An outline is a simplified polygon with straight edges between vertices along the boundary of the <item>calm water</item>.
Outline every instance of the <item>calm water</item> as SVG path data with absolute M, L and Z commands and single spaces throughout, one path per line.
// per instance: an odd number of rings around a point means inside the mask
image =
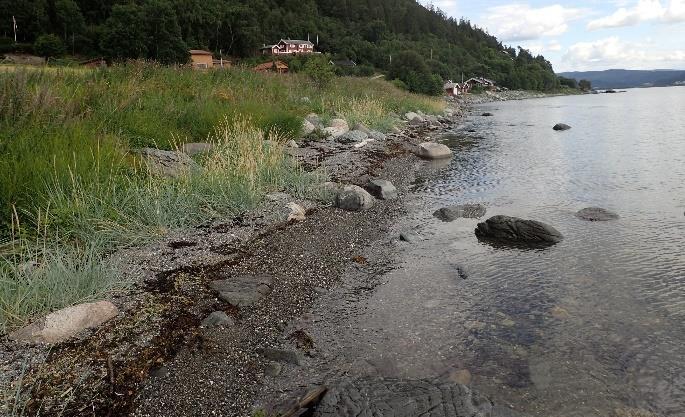
M 664 416 L 685 416 L 685 135 L 685 88 L 631 90 L 626 94 L 567 97 L 491 104 L 478 108 L 445 140 L 457 156 L 447 165 L 433 167 L 432 171 L 415 184 L 410 213 L 396 228 L 419 230 L 427 239 L 414 244 L 400 244 L 399 266 L 382 278 L 387 281 L 342 323 L 350 331 L 332 335 L 349 361 L 360 357 L 372 364 L 385 364 L 381 373 L 413 378 L 449 378 L 456 371 L 469 370 L 472 386 L 490 395 L 496 402 L 535 416 L 609 416 L 617 409 L 636 408 Z M 544 250 L 494 248 L 477 240 L 473 232 L 478 220 L 463 219 L 443 224 L 430 214 L 441 206 L 475 202 L 485 204 L 488 216 L 503 214 L 544 221 L 558 228 L 567 238 L 560 244 Z M 588 206 L 600 206 L 621 214 L 619 221 L 590 223 L 575 218 L 574 212 Z M 550 128 L 559 121 L 574 127 L 568 132 L 555 132 Z M 479 117 L 484 110 L 494 113 L 494 117 Z

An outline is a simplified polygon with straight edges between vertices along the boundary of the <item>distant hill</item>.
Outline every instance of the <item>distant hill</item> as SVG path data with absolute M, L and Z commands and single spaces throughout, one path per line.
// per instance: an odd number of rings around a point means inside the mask
M 634 70 L 613 69 L 602 71 L 572 72 L 559 73 L 561 76 L 578 80 L 585 79 L 591 81 L 593 88 L 598 89 L 646 87 L 659 87 L 675 85 L 685 85 L 685 71 L 681 70 Z

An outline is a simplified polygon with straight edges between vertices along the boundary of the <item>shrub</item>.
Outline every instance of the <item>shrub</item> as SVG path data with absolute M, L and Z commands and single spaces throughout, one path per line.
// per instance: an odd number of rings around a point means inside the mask
M 323 88 L 327 87 L 335 76 L 334 70 L 329 63 L 326 55 L 321 57 L 313 57 L 307 60 L 304 67 L 304 72 L 314 83 L 319 88 Z
M 58 36 L 51 34 L 46 35 L 40 35 L 36 40 L 33 47 L 35 53 L 40 56 L 47 58 L 54 57 L 59 57 L 65 54 L 65 47 L 62 41 Z

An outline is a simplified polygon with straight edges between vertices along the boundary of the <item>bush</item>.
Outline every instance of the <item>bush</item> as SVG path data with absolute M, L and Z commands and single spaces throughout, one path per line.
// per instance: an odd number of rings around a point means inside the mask
M 408 90 L 408 87 L 402 80 L 398 79 L 393 79 L 391 83 L 396 87 L 403 90 Z
M 50 34 L 39 36 L 36 40 L 33 47 L 35 53 L 40 56 L 47 58 L 54 57 L 59 57 L 65 54 L 65 47 L 61 39 L 55 35 Z
M 315 84 L 319 88 L 323 88 L 327 87 L 335 76 L 334 70 L 328 61 L 328 57 L 323 56 L 321 57 L 313 57 L 307 60 L 304 67 L 304 71 Z

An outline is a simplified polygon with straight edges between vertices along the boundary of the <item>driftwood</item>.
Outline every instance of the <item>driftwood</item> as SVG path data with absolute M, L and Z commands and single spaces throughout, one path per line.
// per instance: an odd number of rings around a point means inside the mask
M 283 413 L 278 415 L 281 417 L 292 417 L 296 415 L 300 410 L 308 408 L 317 403 L 322 397 L 326 392 L 328 388 L 324 386 L 321 386 L 309 392 L 304 396 L 292 407 Z

